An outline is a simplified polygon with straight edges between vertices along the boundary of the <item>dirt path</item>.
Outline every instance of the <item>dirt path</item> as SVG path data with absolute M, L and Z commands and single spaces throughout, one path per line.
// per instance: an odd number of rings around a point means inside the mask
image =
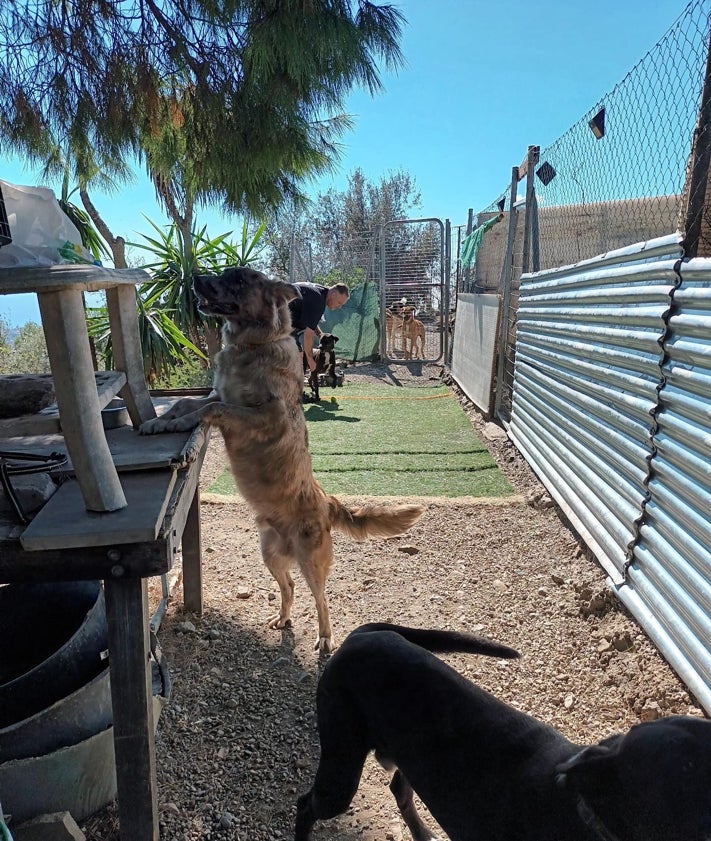
M 364 621 L 391 621 L 413 625 L 472 630 L 516 647 L 522 654 L 521 661 L 509 662 L 454 655 L 446 659 L 470 678 L 512 705 L 556 726 L 574 741 L 595 741 L 641 720 L 674 713 L 702 714 L 646 636 L 605 589 L 603 571 L 590 559 L 518 452 L 505 437 L 486 438 L 491 428 L 465 400 L 464 407 L 519 496 L 505 503 L 430 501 L 424 518 L 405 537 L 359 544 L 335 534 L 336 561 L 327 587 L 337 641 Z M 266 629 L 265 620 L 275 609 L 278 589 L 260 560 L 257 535 L 247 506 L 207 496 L 202 506 L 205 612 L 200 618 L 181 611 L 182 593 L 179 587 L 158 635 L 173 678 L 173 696 L 160 721 L 157 740 L 162 840 L 235 839 L 242 841 L 285 841 L 292 838 L 295 797 L 309 787 L 318 757 L 314 715 L 314 696 L 320 665 L 314 646 L 316 622 L 313 600 L 298 577 L 293 628 L 283 633 Z M 397 841 L 409 838 L 387 788 L 388 776 L 370 759 L 349 814 L 317 826 L 313 841 Z M 411 385 L 439 382 L 440 368 L 395 366 L 355 366 L 345 376 Z M 84 829 L 90 841 L 118 841 L 113 806 L 86 823 Z M 226 466 L 221 438 L 214 435 L 200 482 L 207 487 Z

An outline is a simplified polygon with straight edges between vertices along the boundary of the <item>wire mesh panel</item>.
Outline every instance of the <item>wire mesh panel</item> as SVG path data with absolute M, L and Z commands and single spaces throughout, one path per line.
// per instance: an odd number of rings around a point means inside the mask
M 315 258 L 310 243 L 292 243 L 290 262 L 290 282 L 313 282 L 327 286 L 341 282 L 349 286 L 350 296 L 348 301 L 340 310 L 324 312 L 323 331 L 334 333 L 338 338 L 336 349 L 337 358 L 352 361 L 372 361 L 380 355 L 381 318 L 379 298 L 379 284 L 380 262 L 378 230 L 365 229 L 345 233 L 337 237 L 325 249 L 321 243 Z
M 416 219 L 390 221 L 382 227 L 381 256 L 381 310 L 384 329 L 381 340 L 381 354 L 392 361 L 407 360 L 439 361 L 443 356 L 446 324 L 449 304 L 446 284 L 445 247 L 445 229 L 440 219 Z
M 534 271 L 572 265 L 584 260 L 685 229 L 695 188 L 691 165 L 699 155 L 698 140 L 709 134 L 709 126 L 702 123 L 702 95 L 709 82 L 707 78 L 711 7 L 711 0 L 692 0 L 661 40 L 647 54 L 614 89 L 600 97 L 593 107 L 550 146 L 537 150 L 536 161 L 527 174 L 534 188 L 526 191 L 522 171 L 517 191 L 510 186 L 476 216 L 477 226 L 505 207 L 503 223 L 492 228 L 483 238 L 474 267 L 474 291 L 504 291 L 504 265 L 509 260 L 510 308 L 501 313 L 503 322 L 509 325 L 505 372 L 497 386 L 506 392 L 497 396 L 501 419 L 509 419 L 518 281 L 524 266 Z M 711 223 L 701 228 L 698 255 L 711 254 Z M 512 241 L 508 238 L 509 214 L 513 206 L 519 216 Z M 706 207 L 710 204 L 711 178 L 706 185 Z

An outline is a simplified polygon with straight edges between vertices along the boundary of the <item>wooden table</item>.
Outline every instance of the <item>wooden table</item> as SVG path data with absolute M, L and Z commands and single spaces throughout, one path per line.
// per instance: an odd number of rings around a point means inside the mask
M 189 611 L 202 611 L 200 556 L 199 474 L 209 435 L 202 427 L 193 433 L 142 437 L 133 429 L 156 414 L 144 379 L 134 286 L 150 279 L 144 271 L 107 269 L 85 265 L 57 265 L 46 268 L 0 269 L 0 294 L 37 293 L 57 401 L 57 410 L 0 421 L 2 449 L 27 449 L 33 453 L 65 449 L 70 458 L 71 474 L 28 525 L 0 528 L 0 583 L 103 579 L 106 601 L 120 829 L 123 841 L 155 841 L 159 838 L 153 710 L 151 684 L 147 578 L 169 572 L 182 542 L 184 601 Z M 82 293 L 106 290 L 115 371 L 94 373 Z M 100 411 L 117 393 L 124 399 L 133 425 L 105 433 Z
M 106 602 L 120 829 L 122 841 L 155 841 L 159 838 L 155 744 L 151 681 L 147 578 L 169 572 L 182 542 L 183 591 L 186 609 L 202 613 L 199 475 L 210 432 L 202 427 L 195 432 L 142 437 L 129 426 L 106 432 L 106 441 L 119 474 L 128 505 L 119 511 L 99 513 L 86 511 L 77 478 L 67 478 L 28 526 L 0 529 L 0 583 L 103 579 Z M 2 440 L 2 448 L 40 452 L 62 448 L 55 435 Z

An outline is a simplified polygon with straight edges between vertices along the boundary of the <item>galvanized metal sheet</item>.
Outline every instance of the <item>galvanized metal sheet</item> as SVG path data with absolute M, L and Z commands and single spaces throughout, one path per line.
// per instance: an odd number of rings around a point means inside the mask
M 510 435 L 610 576 L 610 583 L 707 711 L 711 712 L 711 459 L 711 259 L 682 261 L 678 234 L 558 269 L 521 277 Z

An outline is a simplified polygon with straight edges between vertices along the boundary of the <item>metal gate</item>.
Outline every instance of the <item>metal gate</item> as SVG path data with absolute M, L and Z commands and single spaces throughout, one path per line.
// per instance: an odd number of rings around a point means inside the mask
M 394 220 L 383 224 L 381 232 L 380 304 L 381 308 L 381 357 L 389 361 L 405 361 L 416 360 L 435 362 L 442 360 L 446 354 L 449 304 L 448 283 L 448 239 L 443 221 L 433 218 Z

